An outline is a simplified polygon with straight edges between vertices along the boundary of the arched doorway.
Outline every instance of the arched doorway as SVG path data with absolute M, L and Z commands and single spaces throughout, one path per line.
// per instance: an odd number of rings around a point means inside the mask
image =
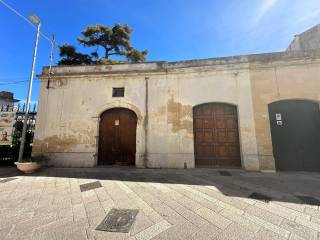
M 98 162 L 98 165 L 135 165 L 136 143 L 136 136 L 137 118 L 136 114 L 132 111 L 128 109 L 122 108 L 116 108 L 105 111 L 100 117 L 99 132 Z
M 230 104 L 220 103 L 207 103 L 193 107 L 194 131 L 195 161 L 196 167 L 217 167 L 236 168 L 241 167 L 240 147 L 239 138 L 237 108 L 236 106 Z
M 273 153 L 275 159 L 276 169 L 279 171 L 320 171 L 320 116 L 319 103 L 307 100 L 282 100 L 269 104 L 269 115 L 272 139 Z

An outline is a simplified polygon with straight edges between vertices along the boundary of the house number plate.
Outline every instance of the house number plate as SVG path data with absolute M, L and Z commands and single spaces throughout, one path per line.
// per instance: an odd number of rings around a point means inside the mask
M 277 113 L 276 116 L 276 120 L 278 121 L 282 121 L 282 115 L 279 113 Z
M 115 126 L 119 126 L 120 121 L 119 120 L 115 120 Z

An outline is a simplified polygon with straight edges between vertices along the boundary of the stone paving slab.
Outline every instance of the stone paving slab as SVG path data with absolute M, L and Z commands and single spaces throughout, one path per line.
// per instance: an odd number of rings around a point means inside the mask
M 48 168 L 32 175 L 24 175 L 17 172 L 15 168 L 0 168 L 0 240 L 13 239 L 62 239 L 93 240 L 102 239 L 141 240 L 184 239 L 188 240 L 239 239 L 267 239 L 301 239 L 320 239 L 320 210 L 318 205 L 320 201 L 320 173 L 249 173 L 239 170 L 228 170 L 230 176 L 222 176 L 217 169 L 193 169 L 187 170 L 159 169 L 109 168 Z M 103 232 L 95 230 L 112 208 L 140 210 L 128 233 Z M 272 197 L 269 202 L 262 199 L 248 197 L 255 192 Z M 99 182 L 99 188 L 89 188 L 82 192 L 80 185 Z M 307 196 L 307 198 L 297 198 L 297 196 Z M 15 178 L 11 181 L 5 180 Z

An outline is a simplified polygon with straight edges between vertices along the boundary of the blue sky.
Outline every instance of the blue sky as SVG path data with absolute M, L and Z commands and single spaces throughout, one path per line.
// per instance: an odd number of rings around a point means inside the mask
M 87 25 L 99 24 L 112 25 L 117 22 L 122 23 L 128 23 L 134 30 L 132 37 L 132 43 L 137 49 L 149 49 L 148 61 L 172 61 L 268 52 L 284 51 L 296 33 L 300 33 L 316 24 L 320 24 L 320 5 L 318 0 L 230 0 L 226 1 L 216 0 L 160 0 L 156 1 L 146 0 L 63 0 L 48 1 L 38 0 L 4 0 L 25 16 L 33 13 L 39 16 L 42 22 L 42 32 L 50 36 L 54 33 L 59 44 L 68 43 L 76 45 L 78 49 L 83 49 L 77 43 L 76 38 Z M 0 2 L 0 55 L 0 91 L 11 91 L 15 93 L 16 97 L 22 100 L 26 98 L 27 82 L 17 83 L 29 79 L 35 34 L 35 29 L 6 8 Z M 50 43 L 41 37 L 37 61 L 36 73 L 40 73 L 42 67 L 49 64 Z M 33 89 L 32 100 L 37 101 L 39 88 L 39 80 L 36 80 Z M 55 51 L 55 63 L 59 59 L 58 51 Z

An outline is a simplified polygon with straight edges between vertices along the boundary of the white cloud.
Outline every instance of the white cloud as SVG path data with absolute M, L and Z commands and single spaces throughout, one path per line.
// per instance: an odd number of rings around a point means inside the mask
M 301 17 L 301 18 L 297 20 L 297 23 L 299 23 L 307 21 L 319 16 L 320 16 L 320 9 L 318 9 L 314 11 Z
M 262 4 L 260 6 L 257 11 L 258 12 L 254 15 L 253 22 L 253 26 L 255 26 L 259 24 L 259 23 L 263 18 L 280 0 L 263 0 Z

